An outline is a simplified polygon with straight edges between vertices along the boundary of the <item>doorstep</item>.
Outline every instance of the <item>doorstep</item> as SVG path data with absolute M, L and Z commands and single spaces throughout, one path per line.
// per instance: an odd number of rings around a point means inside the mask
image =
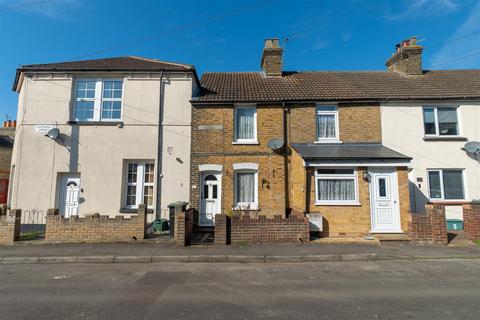
M 328 244 L 366 244 L 377 245 L 381 242 L 378 239 L 374 238 L 352 237 L 353 238 L 343 237 L 326 237 L 318 239 L 309 242 L 311 243 Z
M 381 242 L 391 242 L 389 241 L 396 242 L 401 242 L 408 241 L 406 242 L 413 241 L 411 237 L 404 233 L 376 233 L 371 235 L 377 239 Z

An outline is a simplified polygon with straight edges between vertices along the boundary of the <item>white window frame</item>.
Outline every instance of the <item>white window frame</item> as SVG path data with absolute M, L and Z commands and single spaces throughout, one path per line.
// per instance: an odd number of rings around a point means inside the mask
M 234 208 L 232 209 L 239 210 L 257 210 L 258 208 L 258 170 L 248 169 L 239 169 L 234 171 Z M 253 202 L 238 202 L 237 199 L 237 174 L 239 173 L 254 173 L 254 197 L 255 201 Z
M 247 105 L 236 105 L 234 108 L 234 139 L 233 144 L 258 144 L 257 135 L 257 106 L 255 105 L 249 104 Z M 239 139 L 237 136 L 237 111 L 241 109 L 254 109 L 254 138 L 252 139 Z
M 316 114 L 315 112 L 316 136 L 316 143 L 340 143 L 339 136 L 339 118 L 338 105 L 334 104 L 319 104 L 317 103 L 315 108 Z M 318 136 L 318 116 L 321 115 L 333 115 L 335 118 L 335 137 L 322 138 Z M 334 110 L 322 110 L 320 109 L 327 107 L 334 108 Z
M 442 168 L 440 169 L 427 169 L 427 180 L 428 194 L 428 198 L 430 202 L 449 201 L 465 201 L 467 198 L 467 193 L 466 186 L 467 186 L 465 173 L 465 169 L 459 168 Z M 461 171 L 462 175 L 463 194 L 464 196 L 463 198 L 455 199 L 447 199 L 445 198 L 443 178 L 443 171 Z M 439 172 L 439 173 L 441 196 L 440 198 L 432 198 L 431 196 L 430 183 L 430 172 Z
M 315 167 L 315 201 L 315 205 L 360 205 L 359 199 L 358 188 L 358 173 L 356 168 L 350 167 L 343 167 L 339 168 L 335 167 Z M 320 200 L 318 194 L 318 181 L 323 179 L 336 180 L 354 180 L 354 191 L 355 199 L 351 200 Z M 340 169 L 353 170 L 353 174 L 322 174 L 318 173 L 318 169 Z
M 154 183 L 145 183 L 145 166 L 148 164 L 154 164 L 154 161 L 126 161 L 125 172 L 124 195 L 124 207 L 128 209 L 138 209 L 139 204 L 142 204 L 144 199 L 144 186 L 153 186 L 153 205 L 146 207 L 153 208 L 155 204 L 156 195 L 155 186 L 155 178 L 156 176 L 155 171 L 156 169 L 154 165 Z M 128 169 L 130 164 L 137 164 L 137 182 L 128 182 Z M 136 201 L 135 205 L 127 205 L 128 197 L 128 186 L 136 186 Z
M 72 120 L 80 122 L 115 122 L 122 121 L 123 117 L 123 111 L 124 103 L 123 105 L 124 91 L 124 79 L 118 78 L 104 78 L 100 79 L 96 78 L 77 78 L 75 81 L 74 88 L 75 104 L 73 109 Z M 121 105 L 121 113 L 120 118 L 111 119 L 107 118 L 102 118 L 102 113 L 103 101 L 120 101 Z M 103 93 L 104 81 L 122 81 L 122 98 L 103 98 Z M 93 118 L 87 119 L 80 119 L 76 118 L 76 114 L 77 102 L 81 101 L 94 101 L 94 107 Z M 77 98 L 77 83 L 80 81 L 86 81 L 95 82 L 95 98 Z
M 435 105 L 436 106 L 430 105 L 423 105 L 422 108 L 423 130 L 424 135 L 425 137 L 446 138 L 453 137 L 453 138 L 462 136 L 461 129 L 461 124 L 460 113 L 458 112 L 459 106 L 457 105 L 439 105 L 441 106 Z M 445 109 L 448 108 L 454 108 L 456 112 L 457 120 L 457 125 L 458 129 L 456 135 L 440 135 L 438 115 L 438 109 Z M 435 134 L 427 134 L 425 131 L 425 109 L 432 109 L 434 110 L 434 114 Z

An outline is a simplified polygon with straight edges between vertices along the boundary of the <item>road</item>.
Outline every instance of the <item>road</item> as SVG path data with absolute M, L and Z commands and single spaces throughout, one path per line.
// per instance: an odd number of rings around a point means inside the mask
M 480 260 L 423 260 L 417 261 L 336 262 L 269 264 L 210 264 L 190 263 L 126 264 L 62 264 L 40 265 L 0 265 L 0 319 L 184 319 L 418 319 L 480 319 Z

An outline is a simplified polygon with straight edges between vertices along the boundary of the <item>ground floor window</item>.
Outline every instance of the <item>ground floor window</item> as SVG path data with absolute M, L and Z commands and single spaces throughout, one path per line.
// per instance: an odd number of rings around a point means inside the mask
M 137 208 L 141 204 L 145 204 L 149 207 L 153 207 L 154 199 L 154 163 L 150 162 L 128 162 L 127 164 L 125 196 L 125 206 L 128 208 Z
M 342 169 L 320 168 L 315 170 L 316 205 L 329 204 L 353 204 L 358 203 L 357 181 L 357 177 L 355 169 Z
M 465 196 L 464 187 L 463 170 L 459 169 L 432 169 L 427 171 L 428 173 L 429 191 L 429 195 L 430 199 L 437 200 L 464 200 Z
M 258 184 L 257 171 L 251 170 L 236 170 L 235 173 L 235 207 L 239 209 L 258 209 Z

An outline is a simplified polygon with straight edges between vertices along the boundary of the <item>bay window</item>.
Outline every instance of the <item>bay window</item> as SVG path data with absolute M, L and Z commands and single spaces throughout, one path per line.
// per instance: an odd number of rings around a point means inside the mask
M 358 204 L 358 186 L 356 170 L 352 169 L 338 169 L 320 168 L 315 171 L 316 205 L 341 204 Z
M 424 130 L 425 136 L 459 136 L 459 124 L 457 112 L 457 108 L 453 107 L 423 107 L 424 125 Z
M 123 80 L 106 79 L 102 80 L 80 79 L 76 81 L 74 115 L 75 121 L 116 121 L 121 120 L 122 103 L 123 93 Z
M 429 195 L 430 199 L 435 200 L 464 200 L 465 196 L 464 187 L 463 170 L 455 169 L 432 169 L 427 171 L 428 175 Z
M 234 142 L 239 144 L 244 143 L 257 143 L 257 127 L 256 106 L 236 106 L 235 109 L 234 123 L 235 129 L 235 133 Z
M 146 204 L 148 208 L 152 208 L 154 203 L 154 181 L 155 177 L 154 170 L 154 163 L 142 162 L 129 162 L 127 164 L 125 196 L 125 208 L 136 209 L 141 204 Z
M 338 111 L 336 106 L 317 105 L 316 110 L 316 117 L 317 139 L 318 142 L 338 142 Z

